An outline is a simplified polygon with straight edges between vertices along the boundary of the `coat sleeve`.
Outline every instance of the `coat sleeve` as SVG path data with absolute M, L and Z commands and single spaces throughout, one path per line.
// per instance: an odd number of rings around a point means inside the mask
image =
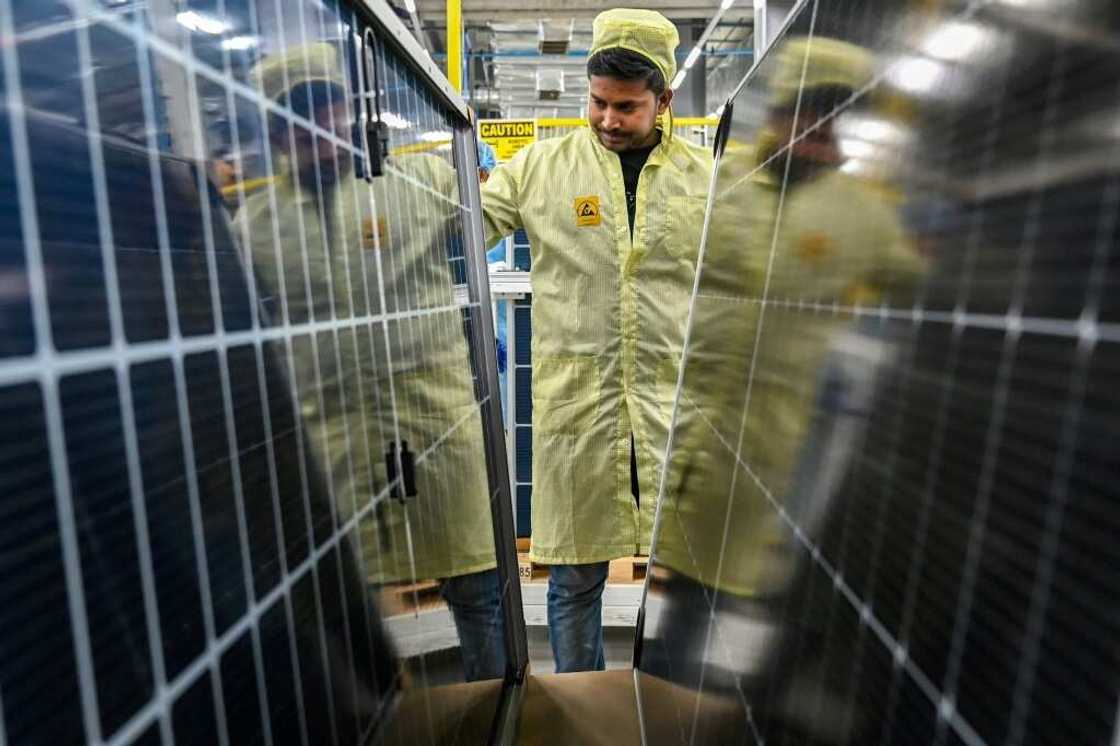
M 906 234 L 896 214 L 892 211 L 884 210 L 878 216 L 878 230 L 874 233 L 877 237 L 878 257 L 873 266 L 873 282 L 880 288 L 887 291 L 895 301 L 901 301 L 915 292 L 928 268 L 926 262 L 918 252 L 915 244 Z
M 521 185 L 527 152 L 523 150 L 509 162 L 498 166 L 481 188 L 485 237 L 485 245 L 490 246 L 523 226 L 520 209 Z

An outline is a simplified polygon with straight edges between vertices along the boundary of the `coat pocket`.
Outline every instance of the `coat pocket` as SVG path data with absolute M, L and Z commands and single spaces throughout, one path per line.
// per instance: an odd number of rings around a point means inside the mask
M 683 259 L 695 263 L 699 250 L 707 202 L 707 198 L 703 196 L 674 196 L 667 199 L 664 220 L 664 231 L 663 242 L 668 252 L 677 259 Z
M 598 360 L 590 356 L 555 356 L 540 358 L 534 362 L 533 377 L 533 426 L 537 433 L 561 433 L 576 434 L 587 431 L 598 412 L 601 393 Z

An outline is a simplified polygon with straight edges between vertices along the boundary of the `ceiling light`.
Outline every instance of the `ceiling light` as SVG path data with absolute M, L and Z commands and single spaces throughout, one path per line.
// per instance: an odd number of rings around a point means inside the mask
M 917 95 L 927 94 L 937 87 L 945 78 L 946 66 L 927 58 L 905 57 L 896 62 L 888 71 L 888 79 L 894 86 L 902 91 Z
M 881 120 L 871 119 L 867 119 L 857 123 L 853 130 L 853 134 L 860 139 L 875 142 L 885 142 L 895 140 L 899 134 L 897 126 Z
M 257 40 L 255 36 L 243 35 L 229 38 L 225 40 L 221 43 L 222 48 L 233 51 L 244 51 L 252 48 L 257 45 Z
M 675 90 L 680 86 L 684 79 L 686 75 L 686 70 L 680 70 L 676 75 L 673 80 L 670 87 Z
M 416 12 L 416 6 L 414 0 L 404 0 L 405 8 L 408 13 L 412 14 Z
M 925 41 L 921 46 L 921 51 L 928 56 L 945 61 L 958 62 L 974 56 L 986 47 L 990 47 L 994 41 L 994 34 L 974 23 L 954 21 L 940 25 Z
M 684 69 L 691 69 L 691 68 L 700 56 L 701 51 L 700 47 L 694 47 L 688 55 L 684 63 Z
M 724 0 L 721 4 L 721 10 L 726 11 L 734 4 L 735 0 Z
M 894 147 L 905 145 L 912 137 L 911 131 L 895 122 L 879 117 L 860 114 L 844 113 L 837 120 L 835 127 L 838 135 L 842 138 L 852 138 Z
M 380 120 L 391 128 L 398 129 L 408 129 L 413 126 L 411 122 L 397 114 L 393 112 L 382 112 L 380 115 Z
M 208 15 L 202 14 L 192 10 L 181 12 L 176 15 L 176 20 L 179 24 L 192 31 L 216 35 L 220 35 L 229 29 L 229 25 L 223 21 Z
M 843 155 L 847 158 L 867 158 L 872 156 L 875 151 L 875 146 L 870 143 L 861 140 L 847 139 L 840 140 L 840 149 Z
M 1029 11 L 1036 11 L 1043 10 L 1055 13 L 1069 10 L 1076 5 L 1076 0 L 997 0 L 996 4 L 1018 8 Z

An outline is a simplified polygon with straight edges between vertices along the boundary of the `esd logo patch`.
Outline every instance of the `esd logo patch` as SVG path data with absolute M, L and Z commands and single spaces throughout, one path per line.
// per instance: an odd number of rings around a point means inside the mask
M 600 201 L 598 196 L 584 196 L 575 198 L 574 205 L 577 226 L 597 226 L 601 224 L 601 216 Z

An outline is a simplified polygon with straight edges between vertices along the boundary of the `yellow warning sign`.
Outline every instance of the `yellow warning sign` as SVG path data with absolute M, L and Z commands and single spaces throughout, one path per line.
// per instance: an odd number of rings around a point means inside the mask
M 575 203 L 576 222 L 577 226 L 596 226 L 601 224 L 601 218 L 599 196 L 584 196 L 575 198 Z
M 527 120 L 479 120 L 479 135 L 481 139 L 491 145 L 495 150 L 496 159 L 500 163 L 509 161 L 518 151 L 537 140 L 536 121 L 528 118 Z

